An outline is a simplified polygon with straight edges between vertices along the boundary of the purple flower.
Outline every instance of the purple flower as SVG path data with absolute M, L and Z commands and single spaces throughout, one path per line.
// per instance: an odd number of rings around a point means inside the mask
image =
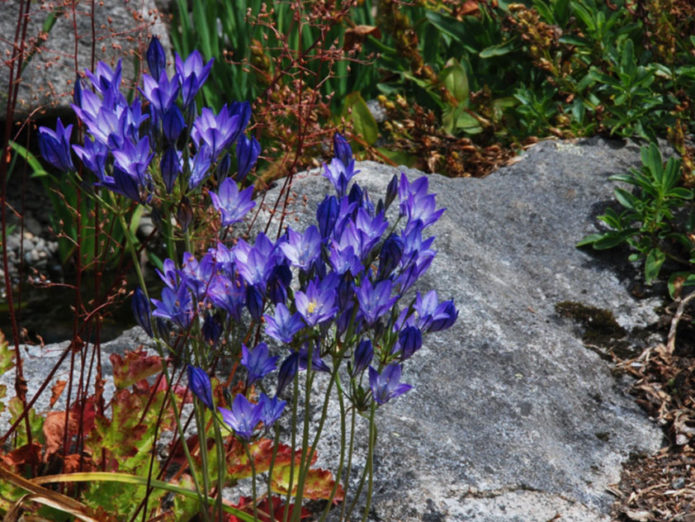
M 400 353 L 401 360 L 405 360 L 411 357 L 415 352 L 421 348 L 422 344 L 422 333 L 420 329 L 414 326 L 407 326 L 398 333 L 398 340 L 393 350 L 393 353 Z
M 166 112 L 170 109 L 178 96 L 180 87 L 176 77 L 169 79 L 165 70 L 162 70 L 156 79 L 147 74 L 143 74 L 143 87 L 139 90 L 149 102 L 152 110 L 155 115 L 157 120 L 161 119 Z
M 151 315 L 170 320 L 183 328 L 187 328 L 190 324 L 193 318 L 194 313 L 192 300 L 188 288 L 184 285 L 180 285 L 178 288 L 173 290 L 168 287 L 163 288 L 161 296 L 163 300 L 150 299 L 156 308 Z
M 336 132 L 333 138 L 334 149 L 334 153 L 335 157 L 339 159 L 343 164 L 347 166 L 353 159 L 352 155 L 352 151 L 350 146 L 343 136 Z
M 275 316 L 265 315 L 265 333 L 274 339 L 284 343 L 292 343 L 294 335 L 304 327 L 304 322 L 298 312 L 291 314 L 287 307 L 282 303 L 278 303 L 275 308 Z
M 208 408 L 213 410 L 214 408 L 210 378 L 201 368 L 190 365 L 187 366 L 188 383 L 189 387 L 196 397 Z
M 101 183 L 107 178 L 106 171 L 106 163 L 108 156 L 108 149 L 106 145 L 97 140 L 85 139 L 84 146 L 73 145 L 73 149 L 78 157 L 80 158 L 85 166 L 98 177 Z
M 236 320 L 240 320 L 243 307 L 246 303 L 246 287 L 243 281 L 236 277 L 232 279 L 220 274 L 214 276 L 210 284 L 207 289 L 206 295 L 215 306 L 220 308 L 229 314 L 230 317 Z
M 330 180 L 334 187 L 339 197 L 343 197 L 347 192 L 347 187 L 350 180 L 356 173 L 354 170 L 354 160 L 347 165 L 345 164 L 337 158 L 333 158 L 329 164 L 324 164 L 324 176 Z
M 181 166 L 178 151 L 173 147 L 169 147 L 162 156 L 160 163 L 160 169 L 167 193 L 170 194 L 174 187 L 175 182 L 181 170 Z
M 281 364 L 278 375 L 278 381 L 276 393 L 279 395 L 294 377 L 297 373 L 299 368 L 299 356 L 298 352 L 292 352 Z
M 321 250 L 321 238 L 318 230 L 316 226 L 312 225 L 302 234 L 297 233 L 292 229 L 288 227 L 287 234 L 287 242 L 281 243 L 279 247 L 293 266 L 297 267 L 305 271 L 309 271 L 312 265 L 319 257 Z
M 242 344 L 242 354 L 241 363 L 247 370 L 247 378 L 246 385 L 249 386 L 266 375 L 275 370 L 279 356 L 271 357 L 266 343 L 260 343 L 250 352 L 244 344 Z
M 207 79 L 213 63 L 212 59 L 203 65 L 203 59 L 201 54 L 195 49 L 184 62 L 177 53 L 175 57 L 175 67 L 181 84 L 181 88 L 184 107 L 188 108 L 193 101 L 197 93 Z
M 326 196 L 324 200 L 318 205 L 316 217 L 319 224 L 319 229 L 321 233 L 321 237 L 325 239 L 334 233 L 334 226 L 338 217 L 339 205 L 335 196 Z
M 199 186 L 205 178 L 209 175 L 209 171 L 212 161 L 211 150 L 207 145 L 203 144 L 198 150 L 193 158 L 188 162 L 191 168 L 191 172 L 188 185 L 190 190 L 192 190 Z
M 279 418 L 282 414 L 287 403 L 276 396 L 271 399 L 266 394 L 261 393 L 258 403 L 261 409 L 261 420 L 266 428 L 270 428 Z
M 158 269 L 154 269 L 162 281 L 172 290 L 178 287 L 178 271 L 175 264 L 173 260 L 167 258 L 163 263 L 163 272 Z
M 209 253 L 205 254 L 200 262 L 189 252 L 184 252 L 182 267 L 180 274 L 182 280 L 198 299 L 202 299 L 206 293 L 206 289 L 210 283 L 216 271 L 216 264 L 213 256 Z
M 299 291 L 295 292 L 295 301 L 297 309 L 309 326 L 315 326 L 315 325 L 332 319 L 338 310 L 336 303 L 336 290 L 320 283 L 315 279 L 309 282 L 305 292 Z
M 256 427 L 261 420 L 263 412 L 262 405 L 252 404 L 243 394 L 238 394 L 234 399 L 231 410 L 220 407 L 218 409 L 222 415 L 224 422 L 233 429 L 237 436 L 245 440 L 250 440 Z
M 234 142 L 241 130 L 241 116 L 238 114 L 231 114 L 227 106 L 228 105 L 224 105 L 216 117 L 210 108 L 203 108 L 200 115 L 196 119 L 193 124 L 193 128 L 191 135 L 197 146 L 204 142 L 210 149 L 213 160 L 225 149 Z
M 432 290 L 423 297 L 417 292 L 414 308 L 417 313 L 419 318 L 418 325 L 423 331 L 432 332 L 446 329 L 452 326 L 458 316 L 458 311 L 454 305 L 453 300 L 445 301 L 439 304 L 436 290 Z
M 445 209 L 436 210 L 435 194 L 428 194 L 428 182 L 427 177 L 423 176 L 410 184 L 406 176 L 402 172 L 399 187 L 400 208 L 401 214 L 407 216 L 409 221 L 413 222 L 419 220 L 422 224 L 424 228 L 437 221 Z
M 153 337 L 150 314 L 150 304 L 144 293 L 139 286 L 134 293 L 131 302 L 131 307 L 135 318 L 137 322 L 147 333 L 151 337 Z
M 222 215 L 222 225 L 227 226 L 242 220 L 247 213 L 255 206 L 255 202 L 252 201 L 253 187 L 250 187 L 240 192 L 238 188 L 237 184 L 234 180 L 227 178 L 222 182 L 217 193 L 211 191 L 210 195 L 213 205 Z
M 163 71 L 165 71 L 166 65 L 166 54 L 159 40 L 156 36 L 153 36 L 148 47 L 146 54 L 146 59 L 150 72 L 154 78 L 158 78 Z
M 61 171 L 67 171 L 75 169 L 71 158 L 71 153 L 70 138 L 73 125 L 69 125 L 64 127 L 60 118 L 58 118 L 55 132 L 47 127 L 39 127 L 39 148 L 43 158 Z
M 222 331 L 222 326 L 213 314 L 206 314 L 202 328 L 202 332 L 205 340 L 212 345 L 216 345 L 221 335 Z
M 261 151 L 261 146 L 254 136 L 248 137 L 242 134 L 239 138 L 236 146 L 237 166 L 237 173 L 235 178 L 238 182 L 244 179 L 254 166 Z
M 398 300 L 398 296 L 391 297 L 392 285 L 391 280 L 384 280 L 372 285 L 368 278 L 364 278 L 360 285 L 355 292 L 360 306 L 360 310 L 364 316 L 368 325 L 372 326 L 380 317 L 389 312 L 394 303 Z
M 119 91 L 121 81 L 122 69 L 122 61 L 119 60 L 114 70 L 105 63 L 101 61 L 98 62 L 94 73 L 88 70 L 84 71 L 91 81 L 96 91 L 105 97 L 112 96 Z
M 401 366 L 397 364 L 392 364 L 385 367 L 380 375 L 373 367 L 369 366 L 369 376 L 370 386 L 373 397 L 377 404 L 382 405 L 391 399 L 399 396 L 410 390 L 413 386 L 403 383 L 399 383 L 401 375 Z
M 378 271 L 377 272 L 377 278 L 382 279 L 390 277 L 391 274 L 398 266 L 402 257 L 405 245 L 404 241 L 392 233 L 384 242 L 381 247 Z
M 236 264 L 238 271 L 248 284 L 257 286 L 261 289 L 265 289 L 267 283 L 278 263 L 278 256 L 282 257 L 282 254 L 277 252 L 274 244 L 261 232 L 256 237 L 256 243 L 252 247 L 241 238 L 234 248 L 234 252 Z
M 248 285 L 246 293 L 246 305 L 248 310 L 254 321 L 260 321 L 264 310 L 264 297 L 262 291 L 254 285 Z
M 136 201 L 141 201 L 140 195 L 142 191 L 149 183 L 149 175 L 147 171 L 148 167 L 153 156 L 150 146 L 149 137 L 145 136 L 134 145 L 130 140 L 125 140 L 120 148 L 111 151 L 114 158 L 114 182 L 112 186 L 104 183 L 106 187 L 113 191 L 124 195 Z
M 354 355 L 354 365 L 352 369 L 352 375 L 356 376 L 363 372 L 370 364 L 374 356 L 374 352 L 372 342 L 368 339 L 364 339 L 359 344 L 355 350 Z
M 182 114 L 180 110 L 176 105 L 172 105 L 164 114 L 162 118 L 162 131 L 165 137 L 170 143 L 175 144 L 184 128 L 185 128 L 185 122 Z

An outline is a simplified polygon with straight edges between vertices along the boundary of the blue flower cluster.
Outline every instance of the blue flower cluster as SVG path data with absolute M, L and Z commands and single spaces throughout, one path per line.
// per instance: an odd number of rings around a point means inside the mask
M 350 399 L 362 409 L 372 400 L 381 405 L 411 389 L 400 381 L 403 363 L 421 347 L 423 334 L 449 328 L 459 315 L 452 301 L 440 301 L 435 290 L 423 295 L 418 292 L 408 306 L 399 306 L 402 297 L 429 267 L 436 253 L 430 248 L 434 237 L 425 237 L 425 230 L 441 216 L 443 209 L 436 209 L 434 194 L 429 194 L 427 177 L 410 182 L 404 174 L 391 180 L 385 198 L 374 203 L 358 184 L 348 185 L 355 172 L 350 146 L 339 134 L 334 137 L 336 156 L 325 168 L 325 175 L 335 187 L 336 194 L 324 197 L 316 212 L 317 223 L 300 232 L 290 228 L 275 242 L 260 232 L 253 245 L 240 238 L 231 248 L 220 242 L 199 259 L 186 252 L 180 269 L 169 259 L 160 275 L 165 284 L 161 300 L 153 299 L 153 316 L 166 321 L 169 327 L 188 328 L 195 317 L 202 324 L 216 323 L 214 331 L 226 331 L 230 322 L 242 320 L 245 312 L 262 327 L 265 336 L 287 346 L 288 353 L 279 365 L 277 380 L 278 395 L 301 369 L 329 372 L 336 371 L 341 362 L 347 359 L 351 378 Z M 223 417 L 239 436 L 248 439 L 259 421 L 267 426 L 275 417 L 262 417 L 263 403 L 280 399 L 261 398 L 256 406 L 236 396 L 231 411 L 222 410 Z M 250 350 L 243 345 L 241 363 L 247 372 L 247 387 L 276 370 L 279 357 L 272 357 L 265 342 Z M 231 211 L 237 212 L 234 220 L 241 220 L 247 209 L 238 200 L 238 191 L 230 186 L 229 191 L 220 191 L 213 199 L 224 223 Z M 397 198 L 399 220 L 393 227 L 386 218 L 386 211 Z M 203 386 L 191 385 L 194 391 L 207 406 L 209 381 Z M 362 375 L 368 375 L 369 389 L 362 389 Z
M 153 37 L 146 56 L 150 74 L 143 74 L 139 95 L 130 104 L 121 91 L 122 66 L 120 60 L 114 69 L 100 61 L 95 72 L 86 71 L 92 89 L 83 89 L 80 78 L 76 80 L 73 109 L 88 131 L 83 145 L 70 145 L 72 125 L 65 127 L 59 119 L 56 130 L 40 127 L 39 132 L 39 146 L 43 158 L 62 171 L 74 170 L 72 151 L 96 177 L 96 185 L 141 203 L 151 201 L 154 194 L 166 195 L 178 190 L 182 195 L 199 187 L 211 172 L 215 173 L 229 203 L 235 183 L 224 184 L 232 165 L 232 153 L 236 158 L 237 170 L 233 177 L 238 181 L 243 180 L 255 164 L 260 152 L 260 143 L 244 134 L 251 115 L 249 102 L 236 102 L 224 106 L 216 115 L 209 107 L 197 112 L 195 98 L 210 73 L 212 61 L 205 63 L 197 50 L 184 60 L 177 53 L 173 75 L 167 74 L 165 52 L 157 39 Z M 235 223 L 239 210 L 228 209 L 224 224 Z M 250 191 L 235 194 L 249 205 Z
M 401 381 L 402 364 L 421 348 L 424 334 L 451 327 L 459 314 L 452 301 L 440 301 L 435 291 L 416 296 L 403 306 L 403 297 L 432 263 L 435 253 L 426 230 L 442 216 L 425 176 L 411 182 L 404 174 L 389 181 L 385 197 L 375 202 L 353 179 L 357 173 L 351 147 L 341 135 L 334 135 L 335 156 L 323 169 L 336 191 L 317 206 L 315 224 L 300 232 L 289 227 L 276 242 L 259 232 L 252 244 L 242 239 L 227 243 L 221 239 L 200 258 L 186 251 L 181 263 L 167 258 L 158 273 L 164 285 L 160 298 L 148 300 L 143 291 L 135 291 L 132 304 L 137 320 L 149 334 L 172 338 L 172 333 L 200 332 L 208 349 L 226 343 L 232 325 L 251 319 L 264 336 L 288 347 L 281 363 L 263 341 L 254 347 L 241 346 L 241 364 L 245 369 L 244 392 L 236 395 L 229 409 L 219 408 L 222 418 L 240 438 L 250 440 L 261 423 L 267 428 L 279 418 L 286 404 L 277 397 L 300 370 L 334 373 L 346 362 L 351 383 L 345 391 L 357 409 L 383 404 L 411 389 Z M 151 203 L 154 197 L 181 196 L 198 188 L 214 171 L 217 190 L 208 191 L 223 228 L 241 221 L 254 205 L 251 188 L 240 190 L 239 185 L 255 163 L 261 149 L 255 138 L 244 135 L 252 113 L 248 102 L 235 102 L 215 113 L 206 107 L 197 113 L 195 97 L 209 75 L 212 62 L 205 63 L 197 50 L 184 60 L 176 55 L 174 75 L 167 75 L 165 54 L 158 41 L 153 39 L 146 56 L 150 75 L 144 74 L 139 96 L 129 103 L 120 91 L 121 63 L 114 70 L 101 62 L 94 73 L 87 73 L 94 90 L 84 90 L 76 83 L 74 110 L 88 129 L 84 145 L 70 145 L 72 126 L 40 129 L 40 148 L 45 159 L 66 172 L 74 169 L 72 151 L 95 174 L 98 185 L 140 203 Z M 215 409 L 210 379 L 204 370 L 192 364 L 188 368 L 188 384 L 203 405 Z M 277 370 L 276 397 L 255 396 L 254 384 L 262 384 Z M 397 200 L 397 221 L 390 224 L 386 213 Z M 234 142 L 237 172 L 229 177 Z

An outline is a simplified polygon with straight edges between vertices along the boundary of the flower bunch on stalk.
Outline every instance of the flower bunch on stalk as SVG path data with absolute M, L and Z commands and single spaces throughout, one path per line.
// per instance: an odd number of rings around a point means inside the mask
M 96 188 L 153 208 L 169 236 L 169 256 L 156 271 L 164 284 L 159 299 L 150 298 L 142 276 L 132 299 L 136 320 L 163 350 L 179 353 L 187 364 L 188 385 L 196 397 L 195 412 L 199 435 L 207 434 L 212 420 L 218 464 L 210 466 L 207 444 L 200 444 L 200 461 L 185 450 L 191 468 L 202 468 L 193 478 L 204 507 L 212 490 L 227 487 L 224 433 L 233 434 L 244 447 L 253 473 L 253 510 L 279 492 L 300 506 L 331 398 L 340 404 L 343 440 L 336 476 L 347 490 L 355 432 L 349 431 L 350 444 L 345 444 L 346 427 L 358 413 L 369 421 L 369 451 L 356 499 L 368 476 L 367 511 L 370 502 L 373 449 L 376 441 L 375 414 L 378 408 L 412 388 L 401 381 L 404 364 L 422 347 L 424 335 L 451 327 L 459 314 L 451 300 L 441 301 L 435 290 L 424 294 L 411 290 L 436 256 L 428 229 L 442 215 L 424 177 L 411 181 L 403 174 L 390 180 L 384 197 L 375 201 L 353 179 L 358 174 L 350 145 L 337 133 L 334 138 L 335 157 L 324 167 L 324 175 L 336 189 L 316 207 L 316 223 L 301 231 L 288 227 L 276 241 L 260 232 L 251 240 L 235 237 L 228 228 L 243 219 L 254 206 L 252 189 L 240 187 L 261 152 L 257 140 L 244 134 L 252 114 L 248 102 L 232 102 L 215 114 L 207 107 L 197 112 L 195 97 L 210 72 L 211 62 L 205 63 L 197 51 L 184 60 L 177 55 L 173 75 L 167 73 L 165 53 L 155 38 L 146 53 L 150 74 L 144 74 L 138 97 L 129 103 L 120 91 L 121 63 L 113 69 L 100 62 L 95 72 L 87 73 L 93 89 L 76 88 L 74 109 L 88 132 L 83 144 L 70 145 L 71 126 L 40 130 L 40 145 L 44 158 L 60 169 L 74 171 L 73 152 L 94 176 Z M 281 431 L 275 423 L 286 414 L 292 453 L 288 483 L 276 480 L 271 458 L 266 495 L 258 495 L 252 447 L 275 428 L 274 460 Z M 219 219 L 213 242 L 204 253 L 189 249 L 190 214 L 174 211 L 195 194 L 198 204 L 211 206 Z M 228 376 L 229 387 L 213 386 L 210 378 L 220 357 L 239 363 L 245 371 Z M 310 422 L 312 382 L 319 373 L 328 381 L 319 423 Z M 177 256 L 170 227 L 176 216 L 187 251 Z M 323 498 L 336 499 L 338 480 Z M 300 377 L 305 395 L 300 398 Z M 171 383 L 166 364 L 163 373 Z

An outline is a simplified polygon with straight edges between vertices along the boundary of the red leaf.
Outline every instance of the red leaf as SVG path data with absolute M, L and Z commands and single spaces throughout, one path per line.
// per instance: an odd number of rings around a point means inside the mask
M 273 517 L 274 522 L 283 520 L 284 516 L 285 505 L 283 501 L 280 497 L 272 497 Z M 271 522 L 269 514 L 270 512 L 268 499 L 264 498 L 261 502 L 257 504 L 258 520 L 262 522 Z M 252 497 L 242 497 L 237 505 L 232 506 L 249 514 L 254 514 Z M 301 507 L 300 519 L 310 518 L 312 514 L 307 508 Z M 295 508 L 295 504 L 290 504 L 286 520 L 291 520 Z M 229 515 L 225 522 L 239 522 L 239 519 L 233 515 Z
M 117 354 L 111 354 L 110 359 L 113 366 L 113 371 L 114 385 L 119 389 L 126 388 L 144 379 L 161 371 L 162 365 L 160 356 L 154 355 L 147 355 L 146 350 L 140 350 L 126 353 L 124 358 Z
M 62 447 L 65 432 L 65 411 L 51 412 L 46 414 L 45 420 L 42 428 L 45 439 L 46 458 L 55 453 Z M 96 410 L 93 397 L 90 397 L 83 407 L 79 405 L 73 406 L 70 411 L 68 422 L 68 439 L 78 433 L 80 420 L 82 423 L 82 433 L 88 433 L 93 429 Z
M 227 468 L 229 475 L 233 478 L 238 479 L 251 476 L 252 471 L 245 451 L 241 442 L 235 439 L 230 449 L 227 454 Z M 273 452 L 273 440 L 264 438 L 250 444 L 249 450 L 252 456 L 256 473 L 262 473 L 269 470 Z M 290 465 L 292 452 L 291 447 L 283 444 L 279 444 L 275 458 L 274 465 L 275 468 L 282 468 Z M 301 450 L 296 450 L 294 456 L 295 464 L 299 465 L 301 458 Z M 312 457 L 312 465 L 316 460 L 317 456 L 315 452 Z
M 19 471 L 20 467 L 27 464 L 32 465 L 38 464 L 40 461 L 41 445 L 35 441 L 30 444 L 27 444 L 13 450 L 7 454 L 0 457 L 0 462 L 7 467 Z
M 52 395 L 50 401 L 50 407 L 52 408 L 55 404 L 59 398 L 63 391 L 67 383 L 66 381 L 62 380 L 58 380 L 52 388 Z

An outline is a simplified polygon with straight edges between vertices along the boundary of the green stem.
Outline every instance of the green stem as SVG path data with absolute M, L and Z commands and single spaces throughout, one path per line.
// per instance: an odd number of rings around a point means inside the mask
M 350 440 L 348 450 L 348 462 L 346 472 L 343 483 L 343 487 L 345 495 L 345 499 L 341 508 L 341 512 L 339 520 L 346 520 L 345 516 L 345 512 L 347 505 L 347 494 L 349 487 L 349 482 L 352 469 L 352 458 L 354 453 L 355 429 L 356 417 L 357 413 L 355 408 L 353 406 L 351 414 Z M 361 482 L 357 492 L 358 497 L 361 489 Z M 352 513 L 352 507 L 351 505 L 349 512 Z
M 258 514 L 257 503 L 256 476 L 255 465 L 252 457 L 250 452 L 249 445 L 247 441 L 243 440 L 242 442 L 249 462 L 251 467 L 252 475 L 252 489 L 253 509 L 254 519 L 259 520 Z
M 377 434 L 377 430 L 374 418 L 376 409 L 376 403 L 372 403 L 372 407 L 370 412 L 369 425 L 369 434 L 370 432 L 369 446 L 367 462 L 368 476 L 368 486 L 366 502 L 364 513 L 362 518 L 362 522 L 366 522 L 367 521 L 371 504 L 373 492 L 373 460 Z
M 346 414 L 345 405 L 340 383 L 340 377 L 336 376 L 336 385 L 338 389 L 338 397 L 340 412 L 340 427 L 341 431 L 340 454 L 340 458 L 338 468 L 335 474 L 335 481 L 329 497 L 326 503 L 326 506 L 318 522 L 323 522 L 327 517 L 338 489 L 340 482 L 340 478 L 342 474 L 345 458 L 346 434 L 345 418 Z M 344 495 L 348 492 L 344 487 Z
M 295 455 L 296 441 L 297 419 L 298 398 L 299 390 L 298 381 L 299 383 L 299 373 L 298 371 L 294 378 L 292 411 L 291 432 L 291 450 L 289 482 L 285 500 L 285 506 L 283 514 L 282 522 L 287 522 L 289 511 L 290 501 L 292 494 L 292 490 L 294 479 Z

